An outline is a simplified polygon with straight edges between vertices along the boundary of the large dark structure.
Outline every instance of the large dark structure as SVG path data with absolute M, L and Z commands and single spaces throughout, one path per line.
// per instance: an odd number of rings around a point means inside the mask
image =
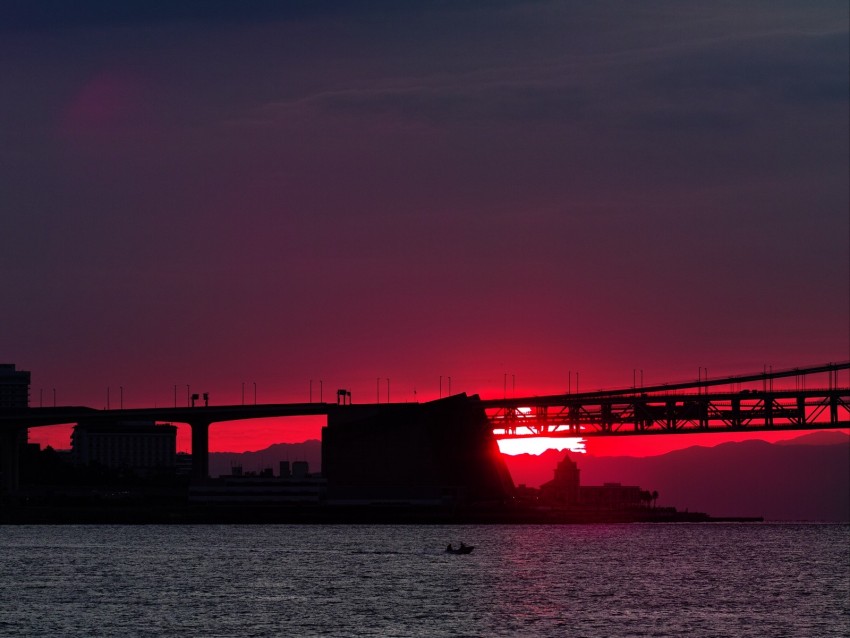
M 512 495 L 513 483 L 492 433 L 492 428 L 477 396 L 469 397 L 463 394 L 424 404 L 393 404 L 371 412 L 338 410 L 330 414 L 322 438 L 322 472 L 327 481 L 328 503 L 450 505 L 501 501 Z
M 111 422 L 79 423 L 74 429 L 71 439 L 72 445 L 72 457 L 77 465 L 88 465 L 94 463 L 107 467 L 132 471 L 142 476 L 148 476 L 169 472 L 174 473 L 176 466 L 176 438 L 177 428 L 169 424 L 156 424 L 152 421 L 117 421 Z
M 17 370 L 15 364 L 5 364 L 0 364 L 0 408 L 27 408 L 29 405 L 29 395 L 31 375 L 29 371 Z

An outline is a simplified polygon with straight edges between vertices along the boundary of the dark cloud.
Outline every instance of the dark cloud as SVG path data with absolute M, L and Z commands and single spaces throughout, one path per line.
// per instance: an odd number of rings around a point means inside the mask
M 227 0 L 188 0 L 180 2 L 129 0 L 118 2 L 107 0 L 81 0 L 77 2 L 67 2 L 63 0 L 6 0 L 0 10 L 0 29 L 38 29 L 89 26 L 134 26 L 185 22 L 215 24 L 234 24 L 258 21 L 295 19 L 327 13 L 343 12 L 349 3 L 326 0 L 290 0 L 283 2 L 272 0 L 247 0 L 240 2 L 231 2 Z
M 392 0 L 362 0 L 358 2 L 338 0 L 184 0 L 177 2 L 154 0 L 80 0 L 73 2 L 62 0 L 6 0 L 0 7 L 0 30 L 32 30 L 77 27 L 98 27 L 178 24 L 233 25 L 250 23 L 324 18 L 328 17 L 382 19 L 441 10 L 452 12 L 466 9 L 449 0 L 430 1 L 426 7 L 420 3 L 396 2 Z M 523 4 L 504 0 L 490 0 L 484 3 L 476 3 L 476 10 L 486 9 L 491 10 L 501 5 Z

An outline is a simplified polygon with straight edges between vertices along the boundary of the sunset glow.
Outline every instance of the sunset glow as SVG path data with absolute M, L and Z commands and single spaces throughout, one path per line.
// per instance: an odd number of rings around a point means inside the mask
M 596 391 L 815 364 L 848 358 L 848 219 L 847 6 L 715 7 L 709 21 L 700 5 L 623 3 L 615 10 L 581 3 L 415 3 L 255 3 L 197 2 L 197 11 L 162 2 L 141 10 L 133 3 L 59 3 L 51 12 L 17 1 L 2 21 L 3 152 L 0 191 L 8 219 L 2 235 L 6 279 L 2 359 L 32 373 L 30 406 L 147 407 L 188 405 L 191 393 L 210 393 L 210 406 L 331 401 L 345 388 L 357 403 L 425 402 L 464 392 L 486 400 Z M 321 437 L 320 422 L 213 424 L 210 450 L 242 451 Z M 701 438 L 625 437 L 614 440 L 586 437 L 589 455 L 616 450 L 639 456 L 696 443 Z M 29 442 L 68 449 L 71 425 L 30 429 Z M 501 443 L 502 450 L 565 449 L 567 438 Z M 179 425 L 178 449 L 190 448 L 188 426 Z M 718 445 L 733 434 L 711 434 L 705 444 Z
M 529 454 L 538 455 L 549 449 L 553 449 L 559 451 L 567 450 L 578 453 L 586 453 L 585 440 L 581 438 L 557 437 L 534 437 L 536 438 L 516 439 L 502 439 L 497 441 L 501 452 L 508 455 Z

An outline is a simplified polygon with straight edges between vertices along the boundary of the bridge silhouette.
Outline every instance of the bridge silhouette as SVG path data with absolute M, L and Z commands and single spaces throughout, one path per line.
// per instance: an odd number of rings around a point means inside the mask
M 550 437 L 578 437 L 756 431 L 829 429 L 850 427 L 850 389 L 838 385 L 838 371 L 850 369 L 850 363 L 844 362 L 806 368 L 798 368 L 677 383 L 604 390 L 582 393 L 482 401 L 497 438 Z M 826 388 L 806 388 L 807 378 L 828 373 L 829 380 Z M 795 378 L 794 389 L 774 389 L 773 380 Z M 761 388 L 742 386 L 761 383 Z
M 558 437 L 578 437 L 808 430 L 850 428 L 850 387 L 838 385 L 838 372 L 850 369 L 850 361 L 815 366 L 668 384 L 601 390 L 591 392 L 479 400 L 497 438 Z M 187 424 L 191 427 L 192 477 L 199 482 L 208 478 L 209 428 L 213 423 L 276 417 L 325 416 L 329 419 L 362 420 L 388 415 L 403 406 L 408 410 L 418 404 L 402 403 L 352 404 L 345 401 L 346 394 L 339 392 L 337 404 L 325 402 L 99 410 L 83 406 L 66 406 L 42 408 L 0 408 L 0 491 L 11 492 L 17 490 L 20 441 L 28 428 L 65 424 L 131 421 L 141 420 Z M 808 378 L 828 374 L 827 387 L 806 388 Z M 774 389 L 773 380 L 795 378 L 795 389 Z

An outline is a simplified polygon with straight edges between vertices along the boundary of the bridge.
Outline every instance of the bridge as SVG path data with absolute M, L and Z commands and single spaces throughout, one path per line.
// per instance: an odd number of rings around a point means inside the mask
M 825 429 L 850 427 L 850 388 L 838 386 L 838 372 L 850 368 L 849 362 L 816 366 L 685 382 L 572 394 L 486 400 L 482 402 L 497 438 L 552 437 L 589 437 L 602 436 Z M 828 375 L 827 387 L 807 388 L 807 380 L 816 375 Z M 794 388 L 774 388 L 774 379 L 794 379 Z
M 850 428 L 850 387 L 838 385 L 838 372 L 850 369 L 850 361 L 815 366 L 677 383 L 542 396 L 487 399 L 480 402 L 497 438 L 552 437 L 578 437 L 829 429 Z M 350 404 L 345 401 L 347 395 L 341 390 L 342 401 L 337 403 L 303 403 L 99 410 L 83 406 L 67 406 L 47 408 L 0 408 L 0 493 L 17 490 L 19 444 L 27 428 L 84 422 L 151 421 L 189 424 L 191 431 L 193 480 L 203 481 L 208 477 L 209 427 L 214 423 L 272 417 L 325 416 L 329 419 L 360 420 L 385 416 L 394 412 L 409 413 L 417 404 Z M 794 388 L 774 388 L 774 380 L 794 378 Z M 811 378 L 820 379 L 827 374 L 827 387 L 812 387 Z

